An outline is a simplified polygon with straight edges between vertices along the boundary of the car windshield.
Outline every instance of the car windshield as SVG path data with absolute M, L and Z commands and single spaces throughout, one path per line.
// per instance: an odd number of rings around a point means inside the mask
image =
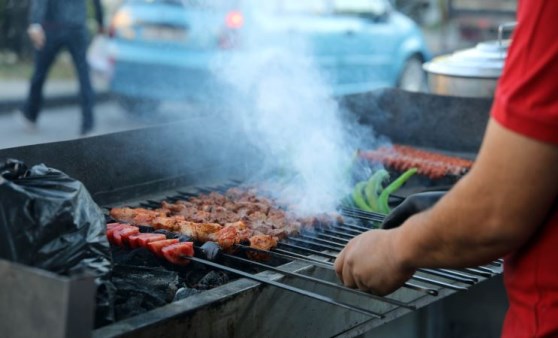
M 329 10 L 330 6 L 328 1 L 324 0 L 307 0 L 303 1 L 295 0 L 285 0 L 277 2 L 277 11 L 281 13 L 302 14 L 324 14 Z
M 148 3 L 159 4 L 163 3 L 181 5 L 186 7 L 207 8 L 220 8 L 224 6 L 230 6 L 230 4 L 236 2 L 233 0 L 175 0 L 129 0 L 128 3 Z

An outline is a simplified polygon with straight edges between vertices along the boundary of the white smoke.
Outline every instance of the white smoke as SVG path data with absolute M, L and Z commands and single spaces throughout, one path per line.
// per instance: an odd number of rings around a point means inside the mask
M 333 89 L 327 76 L 318 68 L 309 43 L 303 37 L 281 32 L 274 28 L 275 18 L 266 15 L 255 19 L 261 25 L 256 29 L 252 28 L 243 30 L 240 40 L 242 44 L 238 52 L 228 53 L 216 63 L 215 75 L 232 88 L 226 113 L 231 124 L 240 126 L 256 147 L 268 156 L 262 166 L 254 171 L 254 175 L 272 170 L 279 176 L 281 189 L 279 198 L 296 207 L 300 214 L 311 214 L 334 211 L 340 200 L 350 189 L 349 170 L 356 148 L 360 146 L 358 128 L 341 111 L 333 95 Z

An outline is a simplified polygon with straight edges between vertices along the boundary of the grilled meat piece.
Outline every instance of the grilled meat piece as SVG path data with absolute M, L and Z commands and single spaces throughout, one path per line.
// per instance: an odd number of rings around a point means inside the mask
M 131 222 L 136 214 L 137 213 L 136 209 L 128 208 L 114 208 L 110 210 L 110 216 L 114 219 L 118 221 L 125 222 Z
M 116 220 L 136 225 L 145 225 L 149 226 L 154 219 L 158 217 L 164 217 L 168 215 L 168 211 L 160 209 L 154 210 L 140 208 L 113 208 L 110 212 L 111 217 Z
M 211 238 L 218 243 L 223 250 L 227 251 L 231 251 L 234 245 L 244 242 L 248 241 L 253 232 L 243 221 L 237 221 L 239 222 L 227 223 L 219 232 L 212 234 Z
M 179 232 L 188 236 L 197 241 L 202 242 L 213 240 L 214 234 L 218 232 L 224 228 L 220 224 L 214 223 L 200 223 L 185 221 L 179 224 L 180 228 Z
M 152 220 L 151 226 L 157 229 L 161 229 L 173 232 L 177 232 L 190 237 L 195 241 L 204 242 L 211 240 L 212 234 L 216 233 L 224 227 L 216 223 L 201 223 L 186 221 L 183 216 L 175 216 L 171 217 L 158 217 Z
M 170 231 L 179 231 L 180 229 L 180 224 L 185 221 L 184 217 L 182 216 L 174 216 L 170 217 L 157 217 L 152 220 L 150 225 L 154 227 L 156 229 L 162 229 Z
M 268 251 L 277 246 L 278 242 L 277 238 L 273 236 L 260 234 L 261 235 L 255 235 L 249 238 L 251 248 Z M 257 260 L 268 260 L 271 256 L 259 252 L 253 251 L 247 252 L 247 256 L 252 259 Z
M 240 243 L 239 232 L 237 228 L 228 226 L 230 227 L 225 227 L 218 232 L 213 234 L 211 237 L 212 240 L 218 243 L 222 250 L 227 251 L 232 251 L 235 245 Z
M 258 249 L 267 251 L 277 246 L 278 241 L 276 237 L 269 235 L 265 235 L 261 234 L 259 235 L 255 235 L 249 238 L 250 243 L 250 247 Z

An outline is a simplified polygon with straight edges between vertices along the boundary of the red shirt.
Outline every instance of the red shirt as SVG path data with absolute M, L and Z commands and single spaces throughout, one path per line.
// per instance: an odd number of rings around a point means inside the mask
M 492 111 L 492 117 L 506 128 L 534 139 L 558 145 L 558 0 L 523 0 L 519 2 L 518 15 L 518 23 L 508 55 L 504 71 L 499 83 Z M 558 337 L 558 204 L 556 204 L 547 221 L 524 247 L 506 257 L 504 265 L 504 281 L 510 305 L 504 324 L 502 337 Z

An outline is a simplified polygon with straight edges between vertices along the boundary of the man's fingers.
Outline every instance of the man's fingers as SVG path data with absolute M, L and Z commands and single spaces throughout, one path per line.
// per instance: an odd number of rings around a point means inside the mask
M 352 268 L 349 264 L 344 264 L 343 270 L 342 275 L 343 273 L 343 283 L 346 287 L 351 288 L 356 288 L 357 286 L 355 281 L 353 277 L 353 273 Z
M 335 273 L 336 271 L 337 276 L 342 283 L 344 283 L 343 280 L 343 269 L 344 261 L 345 249 L 343 249 L 338 255 L 334 263 Z
M 346 254 L 346 248 L 340 252 L 336 259 L 334 265 L 335 270 L 338 277 L 342 284 L 350 288 L 355 288 L 356 286 L 355 282 L 352 275 L 353 272 L 351 267 L 347 264 L 345 260 Z

